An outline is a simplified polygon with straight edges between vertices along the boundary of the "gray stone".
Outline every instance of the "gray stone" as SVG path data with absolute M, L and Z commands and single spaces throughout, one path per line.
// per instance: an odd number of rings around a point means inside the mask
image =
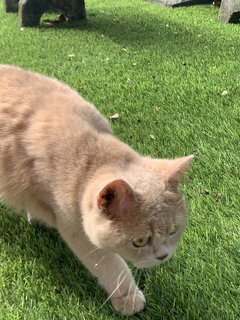
M 222 0 L 220 9 L 219 14 L 219 20 L 223 23 L 240 23 L 240 0 Z
M 4 8 L 6 12 L 17 12 L 18 10 L 20 20 L 20 24 L 23 28 L 23 26 L 39 26 L 41 17 L 45 12 L 56 10 L 60 11 L 66 18 L 70 19 L 74 19 L 78 20 L 87 18 L 86 17 L 85 4 L 85 0 L 19 0 L 21 1 L 15 0 L 4 0 Z
M 7 12 L 17 12 L 18 10 L 18 2 L 20 1 L 16 0 L 3 0 L 3 7 L 6 13 Z
M 86 18 L 85 5 L 84 0 L 19 0 L 19 8 L 20 26 L 37 26 L 40 24 L 40 20 L 43 13 L 56 9 L 60 11 L 69 19 L 74 19 L 78 20 Z
M 173 7 L 187 6 L 203 4 L 208 4 L 213 2 L 213 0 L 146 0 L 151 2 L 153 3 Z

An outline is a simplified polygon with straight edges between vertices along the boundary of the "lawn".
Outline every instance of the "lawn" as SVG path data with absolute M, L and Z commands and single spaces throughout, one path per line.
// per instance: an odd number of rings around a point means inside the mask
M 131 319 L 182 320 L 240 320 L 240 275 L 240 231 L 239 226 L 240 186 L 240 25 L 222 25 L 217 21 L 218 9 L 209 5 L 171 9 L 139 0 L 86 0 L 88 20 L 55 27 L 27 28 L 19 29 L 17 15 L 3 13 L 0 1 L 0 63 L 13 64 L 60 79 L 79 91 L 84 97 L 91 101 L 108 117 L 118 112 L 120 116 L 119 120 L 112 123 L 116 135 L 142 154 L 158 157 L 172 157 L 192 154 L 196 155 L 191 172 L 183 188 L 189 208 L 189 224 L 177 253 L 171 261 L 160 267 L 142 271 L 132 269 L 148 301 L 146 310 Z M 29 225 L 25 219 L 16 215 L 2 204 L 0 208 L 0 320 L 60 320 L 125 319 L 113 311 L 109 304 L 102 305 L 107 297 L 92 277 L 80 264 L 55 232 L 37 224 Z

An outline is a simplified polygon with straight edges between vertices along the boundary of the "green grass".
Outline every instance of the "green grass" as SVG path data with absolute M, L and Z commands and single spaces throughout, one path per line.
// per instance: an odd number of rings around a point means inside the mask
M 140 153 L 157 157 L 172 157 L 195 153 L 196 156 L 190 176 L 184 188 L 190 214 L 189 224 L 176 256 L 164 266 L 142 272 L 139 285 L 144 289 L 148 302 L 146 311 L 131 319 L 182 320 L 239 320 L 240 238 L 239 222 L 240 192 L 239 180 L 240 170 L 240 25 L 221 25 L 217 19 L 218 9 L 211 6 L 201 6 L 171 9 L 155 5 L 139 0 L 87 0 L 88 21 L 77 22 L 56 28 L 48 27 L 19 29 L 17 15 L 3 13 L 0 7 L 0 63 L 14 64 L 55 77 L 69 84 L 97 106 L 107 117 L 118 112 L 121 120 L 112 123 L 116 134 Z M 121 319 L 108 304 L 100 307 L 106 298 L 105 294 L 88 272 L 81 266 L 55 232 L 38 225 L 31 225 L 2 205 L 0 217 L 0 320 L 36 320 Z M 218 193 L 222 195 L 218 202 L 215 197 Z M 228 95 L 220 94 L 227 89 Z

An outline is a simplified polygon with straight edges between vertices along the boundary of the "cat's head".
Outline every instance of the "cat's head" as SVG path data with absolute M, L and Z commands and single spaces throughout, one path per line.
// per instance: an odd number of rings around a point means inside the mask
M 163 262 L 169 259 L 175 251 L 186 225 L 187 217 L 183 196 L 179 191 L 179 185 L 182 177 L 187 170 L 193 157 L 191 156 L 172 160 L 157 160 L 144 158 L 138 163 L 126 169 L 126 171 L 121 173 L 119 172 L 101 177 L 88 192 L 83 201 L 83 225 L 86 233 L 92 243 L 97 247 L 112 251 L 119 254 L 123 257 L 132 262 L 136 267 L 149 267 Z

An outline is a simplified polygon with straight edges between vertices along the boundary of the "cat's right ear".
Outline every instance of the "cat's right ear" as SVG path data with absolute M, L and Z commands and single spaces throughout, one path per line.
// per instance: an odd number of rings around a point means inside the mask
M 97 203 L 98 207 L 109 219 L 114 220 L 118 220 L 124 218 L 132 212 L 135 207 L 135 198 L 132 190 L 128 183 L 123 180 L 119 179 L 111 182 L 106 185 L 99 193 L 97 199 Z
M 193 155 L 185 157 L 179 158 L 178 158 L 171 160 L 160 160 L 161 170 L 164 177 L 168 185 L 173 187 L 178 188 L 179 185 L 183 178 L 186 174 L 194 157 Z

